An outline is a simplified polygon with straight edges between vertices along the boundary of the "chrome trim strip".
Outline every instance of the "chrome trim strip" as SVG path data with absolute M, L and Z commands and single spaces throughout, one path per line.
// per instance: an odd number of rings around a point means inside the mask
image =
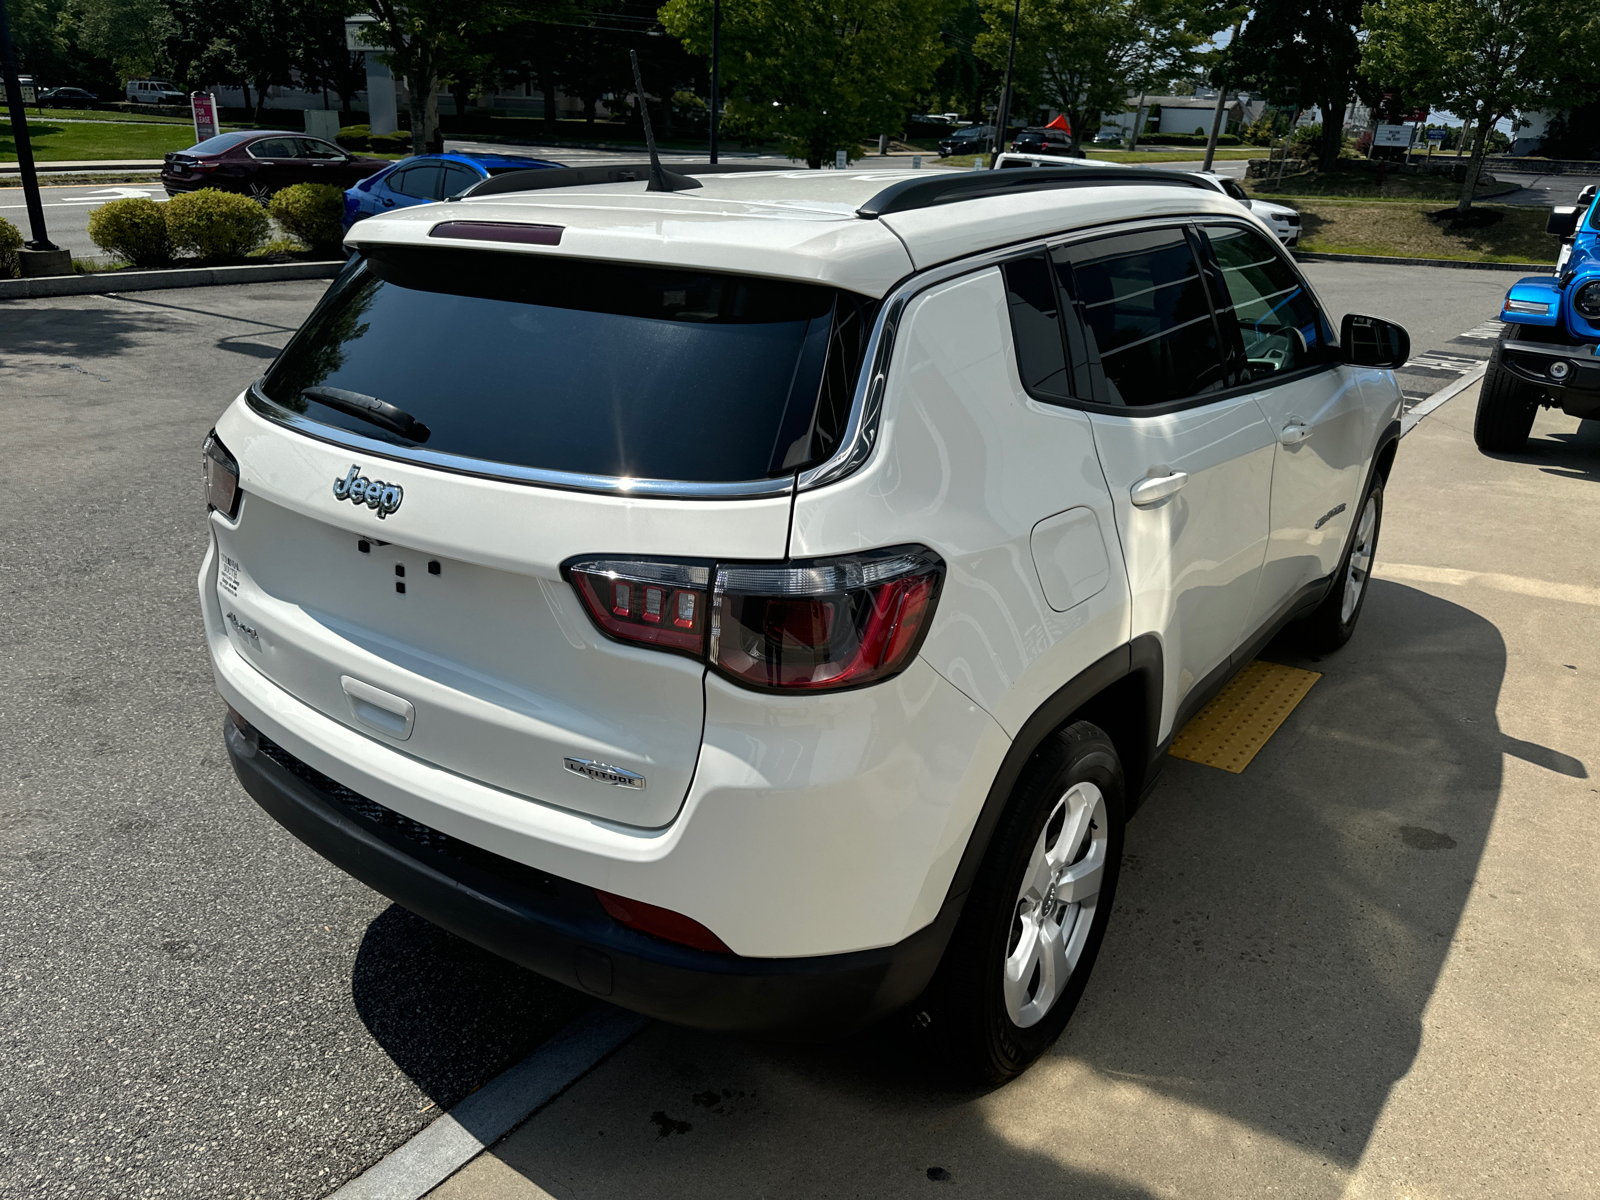
M 596 493 L 657 498 L 724 500 L 780 496 L 792 492 L 794 475 L 747 481 L 715 482 L 693 482 L 650 479 L 630 479 L 516 466 L 419 448 L 398 446 L 310 420 L 277 405 L 260 391 L 258 379 L 247 388 L 246 399 L 253 410 L 263 417 L 303 435 L 366 455 L 373 455 L 458 474 L 522 484 Z
M 872 365 L 871 370 L 862 372 L 841 446 L 830 459 L 799 474 L 796 492 L 806 491 L 830 484 L 857 472 L 870 459 L 875 448 L 887 384 L 887 373 L 901 319 L 910 300 L 925 290 L 961 276 L 983 270 L 1040 250 L 1118 233 L 1190 223 L 1201 220 L 1231 223 L 1260 232 L 1260 228 L 1234 213 L 1203 212 L 1142 218 L 1055 233 L 933 266 L 904 279 L 886 295 L 865 355 Z M 1305 280 L 1291 256 L 1283 255 L 1304 284 Z

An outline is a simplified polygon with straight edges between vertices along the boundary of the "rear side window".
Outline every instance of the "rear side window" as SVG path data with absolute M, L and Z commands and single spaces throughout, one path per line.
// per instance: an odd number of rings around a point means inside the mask
M 1226 377 L 1217 330 L 1197 261 L 1182 230 L 1156 230 L 1082 243 L 1068 248 L 1075 293 L 1089 335 L 1094 341 L 1112 402 L 1135 406 L 1169 403 L 1224 388 Z
M 706 272 L 662 269 L 563 258 L 442 249 L 385 247 L 346 271 L 260 383 L 268 400 L 320 423 L 378 440 L 497 463 L 602 476 L 719 483 L 782 475 L 828 455 L 847 418 L 874 306 L 867 299 L 816 285 Z M 321 386 L 352 391 L 394 405 L 428 428 L 421 444 L 307 398 L 303 389 Z
M 1050 267 L 1042 254 L 1006 262 L 1003 267 L 1008 303 L 1020 377 L 1027 391 L 1049 398 L 1069 398 L 1072 392 L 1062 338 L 1058 296 Z
M 1300 280 L 1272 245 L 1256 232 L 1238 227 L 1211 226 L 1205 230 L 1220 268 L 1225 296 L 1219 299 L 1218 310 L 1226 334 L 1228 325 L 1236 325 L 1242 341 L 1251 381 L 1320 365 L 1331 360 L 1331 336 L 1322 314 Z
M 427 200 L 437 200 L 441 198 L 440 192 L 442 172 L 441 166 L 436 162 L 419 164 L 397 172 L 391 178 L 388 185 L 391 190 L 407 196 Z
M 298 156 L 297 139 L 287 138 L 271 138 L 252 143 L 247 149 L 251 156 L 264 159 L 293 158 Z
M 480 182 L 482 177 L 470 168 L 460 163 L 445 163 L 443 167 L 444 175 L 440 198 L 452 196 Z

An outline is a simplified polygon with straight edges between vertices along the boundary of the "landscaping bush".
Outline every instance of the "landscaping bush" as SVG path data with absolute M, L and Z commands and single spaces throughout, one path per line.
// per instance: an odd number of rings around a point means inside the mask
M 270 232 L 270 221 L 262 206 L 245 196 L 209 188 L 177 195 L 164 206 L 168 235 L 174 248 L 192 253 L 203 259 L 224 259 L 241 257 L 264 242 Z
M 1154 133 L 1141 135 L 1140 142 L 1147 145 L 1193 146 L 1204 147 L 1209 139 L 1209 134 L 1203 131 L 1195 134 L 1173 133 Z M 1241 140 L 1238 134 L 1220 133 L 1218 140 L 1219 147 L 1239 146 Z
M 349 151 L 358 153 L 370 150 L 369 141 L 371 133 L 369 125 L 360 124 L 340 128 L 335 139 L 339 146 Z
M 25 243 L 19 230 L 7 220 L 0 218 L 0 278 L 11 278 L 20 274 L 20 262 L 18 253 Z
M 136 266 L 151 267 L 165 265 L 171 258 L 171 246 L 163 206 L 148 197 L 131 197 L 111 201 L 89 212 L 87 228 L 91 240 L 101 249 L 117 256 Z
M 287 232 L 313 250 L 335 250 L 342 240 L 342 219 L 344 192 L 334 185 L 303 183 L 284 188 L 272 197 L 268 210 L 272 218 Z

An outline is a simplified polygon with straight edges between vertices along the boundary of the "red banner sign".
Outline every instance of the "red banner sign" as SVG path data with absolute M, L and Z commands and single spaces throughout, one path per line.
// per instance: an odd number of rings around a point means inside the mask
M 213 96 L 207 93 L 191 93 L 191 102 L 195 135 L 197 144 L 217 136 L 220 131 L 216 102 Z

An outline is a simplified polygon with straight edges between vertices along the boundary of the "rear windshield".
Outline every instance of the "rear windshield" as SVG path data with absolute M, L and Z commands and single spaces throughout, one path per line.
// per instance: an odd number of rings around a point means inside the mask
M 255 130 L 222 134 L 201 142 L 190 148 L 186 153 L 195 154 L 220 154 L 244 141 L 257 136 Z
M 835 449 L 848 412 L 873 307 L 862 297 L 815 285 L 742 276 L 468 250 L 378 248 L 346 270 L 260 383 L 267 399 L 318 422 L 382 441 L 516 466 L 616 477 L 723 483 L 780 475 L 825 458 Z M 374 397 L 427 426 L 422 440 L 406 438 L 302 394 L 317 386 Z

